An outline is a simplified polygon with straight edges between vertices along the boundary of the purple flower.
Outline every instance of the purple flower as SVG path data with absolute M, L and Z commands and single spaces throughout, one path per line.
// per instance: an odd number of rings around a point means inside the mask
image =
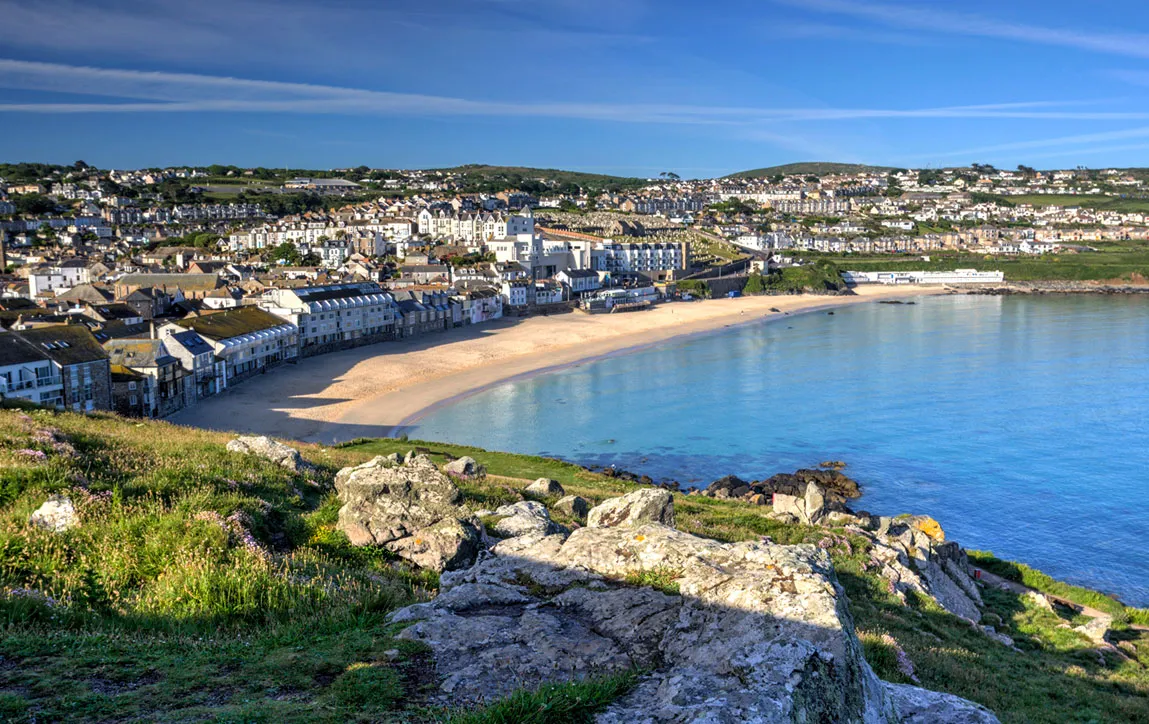
M 47 460 L 47 454 L 40 450 L 26 448 L 26 449 L 17 450 L 16 454 L 30 458 L 39 461 Z

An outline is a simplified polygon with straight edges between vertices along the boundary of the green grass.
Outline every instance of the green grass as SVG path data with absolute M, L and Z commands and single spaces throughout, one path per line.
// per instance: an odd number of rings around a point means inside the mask
M 920 255 L 888 255 L 882 256 L 836 255 L 823 257 L 833 260 L 842 270 L 861 271 L 901 271 L 906 270 L 951 271 L 955 269 L 970 268 L 985 271 L 999 270 L 1004 272 L 1006 281 L 1128 281 L 1149 276 L 1149 248 L 1129 245 L 1122 250 L 1074 253 L 1065 252 L 1037 257 L 1003 257 L 962 253 L 931 253 L 929 262 L 922 261 Z
M 0 590 L 22 589 L 32 593 L 0 594 L 0 720 L 17 722 L 102 720 L 269 722 L 582 722 L 634 685 L 634 675 L 525 690 L 473 713 L 446 711 L 427 705 L 428 692 L 437 685 L 428 651 L 419 644 L 395 639 L 386 613 L 434 594 L 438 576 L 406 565 L 381 549 L 352 547 L 335 525 L 339 503 L 330 489 L 335 471 L 385 453 L 424 449 L 439 463 L 466 453 L 488 468 L 488 476 L 462 484 L 465 505 L 475 510 L 521 499 L 524 488 L 539 476 L 559 480 L 567 492 L 597 502 L 640 487 L 560 461 L 421 441 L 372 440 L 330 448 L 300 443 L 300 451 L 319 468 L 303 476 L 223 449 L 229 435 L 98 415 L 0 410 Z M 908 658 L 923 685 L 973 699 L 992 707 L 1005 722 L 1149 721 L 1149 636 L 1130 628 L 1115 632 L 1132 659 L 1099 658 L 1088 642 L 1050 612 L 1032 610 L 1016 595 L 987 591 L 988 619 L 1017 641 L 1020 653 L 1004 648 L 929 602 L 899 603 L 870 568 L 867 541 L 842 531 L 783 524 L 765 517 L 768 507 L 676 494 L 678 528 L 723 541 L 758 540 L 819 544 L 830 551 L 869 659 L 883 679 L 908 682 L 903 663 Z M 28 527 L 27 517 L 52 492 L 67 492 L 78 504 L 82 526 L 57 536 Z M 677 594 L 675 570 L 631 576 L 626 582 Z
M 1124 198 L 1116 196 L 1103 195 L 1043 194 L 1030 194 L 1028 195 L 1013 195 L 1001 197 L 1015 205 L 1027 204 L 1039 207 L 1055 206 L 1060 207 L 1076 207 L 1125 213 L 1142 213 L 1149 212 L 1149 198 Z

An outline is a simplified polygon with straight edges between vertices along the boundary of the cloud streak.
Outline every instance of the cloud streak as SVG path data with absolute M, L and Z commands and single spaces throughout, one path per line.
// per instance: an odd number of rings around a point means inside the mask
M 836 121 L 866 119 L 913 119 L 994 118 L 1068 120 L 1149 120 L 1149 112 L 1116 112 L 1072 109 L 1083 104 L 1045 101 L 907 109 L 853 108 L 769 108 L 666 104 L 629 104 L 582 102 L 516 102 L 394 92 L 336 86 L 194 74 L 114 69 L 4 59 L 0 59 L 0 87 L 115 100 L 89 101 L 0 103 L 0 112 L 73 114 L 96 113 L 276 112 L 283 113 L 445 117 L 476 116 L 554 118 L 618 122 L 711 125 L 749 125 L 792 121 Z
M 853 0 L 774 0 L 776 3 L 824 13 L 865 19 L 900 28 L 931 31 L 947 34 L 990 38 L 1077 49 L 1098 53 L 1149 59 L 1149 35 L 1141 33 L 1114 33 L 1083 31 L 1004 21 L 981 16 L 915 6 L 860 2 Z

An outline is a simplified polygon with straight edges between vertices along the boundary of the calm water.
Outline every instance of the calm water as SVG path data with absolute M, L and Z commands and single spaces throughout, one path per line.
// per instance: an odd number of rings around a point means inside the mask
M 869 304 L 733 328 L 498 386 L 433 413 L 419 423 L 411 436 L 563 458 L 585 464 L 612 464 L 656 477 L 703 485 L 729 472 L 752 480 L 833 459 L 846 461 L 866 493 L 856 506 L 880 514 L 927 513 L 939 519 L 952 540 L 1032 564 L 1060 578 L 1117 594 L 1130 603 L 1149 606 L 1149 518 L 1145 500 L 1149 481 L 1149 298 L 946 297 L 918 300 L 916 305 Z

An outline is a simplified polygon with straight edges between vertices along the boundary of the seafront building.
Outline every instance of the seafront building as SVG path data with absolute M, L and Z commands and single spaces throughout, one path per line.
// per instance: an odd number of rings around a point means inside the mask
M 892 285 L 910 284 L 931 285 L 949 285 L 999 283 L 1004 282 L 1004 271 L 980 271 L 969 269 L 958 269 L 951 271 L 845 271 L 841 273 L 844 280 L 850 285 L 874 283 Z

